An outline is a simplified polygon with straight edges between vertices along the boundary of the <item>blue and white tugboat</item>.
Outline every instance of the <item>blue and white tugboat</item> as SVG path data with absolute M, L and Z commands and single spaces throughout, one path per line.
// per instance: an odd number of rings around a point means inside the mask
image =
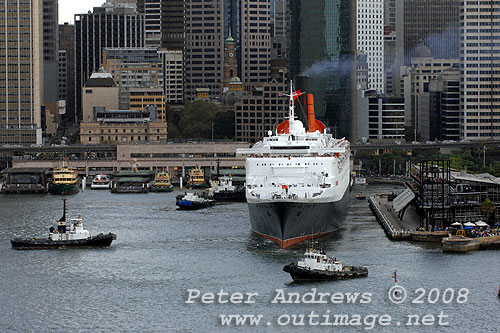
M 364 277 L 368 276 L 368 269 L 365 267 L 343 266 L 341 262 L 336 258 L 328 257 L 323 250 L 317 250 L 310 248 L 305 251 L 304 258 L 296 263 L 290 263 L 283 268 L 283 271 L 289 273 L 294 281 L 307 281 L 330 280 L 340 280 Z
M 215 200 L 205 198 L 201 197 L 194 193 L 190 192 L 183 195 L 178 195 L 176 198 L 176 206 L 181 210 L 196 210 L 206 208 L 215 205 Z
M 87 247 L 109 247 L 116 238 L 116 234 L 111 233 L 105 234 L 101 233 L 95 236 L 91 236 L 88 230 L 84 228 L 81 216 L 69 220 L 69 225 L 66 219 L 66 199 L 64 199 L 64 211 L 63 215 L 58 222 L 57 229 L 52 226 L 49 230 L 49 237 L 40 239 L 34 238 L 25 239 L 15 238 L 10 241 L 13 249 L 20 250 L 47 249 L 72 248 Z

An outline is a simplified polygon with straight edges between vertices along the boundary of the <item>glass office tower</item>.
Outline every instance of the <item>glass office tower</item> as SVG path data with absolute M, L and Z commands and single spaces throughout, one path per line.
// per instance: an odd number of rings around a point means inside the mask
M 351 72 L 355 76 L 355 72 L 352 72 L 352 54 L 351 50 L 352 42 L 351 38 L 355 38 L 355 32 L 351 34 L 351 9 L 355 11 L 355 0 L 296 0 L 291 2 L 291 37 L 290 58 L 292 78 L 298 75 L 308 76 L 310 80 L 310 93 L 314 93 L 316 116 L 328 126 L 332 133 L 338 137 L 349 137 L 350 123 Z

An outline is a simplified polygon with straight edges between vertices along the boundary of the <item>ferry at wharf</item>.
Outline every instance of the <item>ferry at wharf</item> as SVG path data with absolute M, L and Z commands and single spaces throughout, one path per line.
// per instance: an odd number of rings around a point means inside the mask
M 189 171 L 189 178 L 187 182 L 187 187 L 191 189 L 204 189 L 208 187 L 204 177 L 204 170 L 200 168 L 199 168 L 197 164 L 196 167 L 190 170 Z
M 169 172 L 164 170 L 165 171 L 159 172 L 158 171 L 155 175 L 155 179 L 153 185 L 150 190 L 152 191 L 150 192 L 172 192 L 174 189 L 172 184 L 171 184 Z
M 63 159 L 61 167 L 53 167 L 53 176 L 52 180 L 49 184 L 49 192 L 52 194 L 69 195 L 78 193 L 80 189 L 80 180 L 77 173 L 76 169 L 69 167 L 67 161 Z
M 294 107 L 295 102 L 302 93 L 298 91 L 294 92 L 291 83 L 289 98 L 289 117 L 277 127 L 275 135 L 270 130 L 267 137 L 250 148 L 237 150 L 238 154 L 246 155 L 246 196 L 249 208 L 252 230 L 257 234 L 272 240 L 285 249 L 299 242 L 338 230 L 345 219 L 348 207 L 348 192 L 350 177 L 350 166 L 349 162 L 350 146 L 348 140 L 334 138 L 327 131 L 325 125 L 315 118 L 314 112 L 313 95 L 307 93 L 309 131 L 306 131 L 302 122 L 295 118 Z

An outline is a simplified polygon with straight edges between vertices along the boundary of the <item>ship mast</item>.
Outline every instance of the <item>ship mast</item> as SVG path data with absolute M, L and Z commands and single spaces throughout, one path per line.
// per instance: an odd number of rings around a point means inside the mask
M 293 91 L 293 82 L 291 79 L 290 84 L 290 95 L 284 94 L 285 96 L 289 96 L 289 124 L 290 126 L 295 117 L 294 108 L 294 100 L 296 99 L 304 93 L 300 91 Z
M 291 79 L 290 84 L 290 94 L 280 94 L 280 96 L 288 96 L 289 98 L 289 118 L 287 122 L 285 119 L 285 121 L 278 125 L 277 129 L 276 130 L 277 134 L 281 134 L 290 133 L 295 118 L 295 114 L 294 109 L 295 99 L 296 99 L 303 94 L 301 91 L 293 91 L 293 82 Z
M 291 79 L 290 83 L 290 87 L 289 104 L 289 125 L 291 125 L 291 124 L 294 119 L 294 99 L 293 86 L 293 82 Z

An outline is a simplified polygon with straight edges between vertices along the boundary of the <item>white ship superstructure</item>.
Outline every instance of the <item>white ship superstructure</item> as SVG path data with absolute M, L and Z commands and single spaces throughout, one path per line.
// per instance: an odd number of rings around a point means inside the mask
M 278 201 L 309 202 L 328 202 L 340 200 L 348 186 L 349 180 L 349 141 L 333 139 L 331 135 L 317 132 L 313 133 L 297 132 L 293 131 L 292 134 L 271 136 L 256 144 L 253 148 L 248 150 L 246 164 L 247 202 Z M 295 119 L 294 123 L 301 122 Z
M 350 180 L 349 143 L 346 139 L 335 139 L 327 131 L 324 125 L 314 118 L 314 108 L 311 95 L 307 95 L 309 131 L 305 129 L 303 123 L 294 116 L 294 102 L 302 93 L 290 91 L 289 119 L 278 126 L 275 134 L 271 133 L 249 149 L 239 149 L 237 153 L 246 155 L 246 195 L 252 222 L 252 229 L 257 233 L 275 241 L 283 247 L 289 246 L 318 234 L 325 234 L 338 228 L 343 220 L 344 207 L 338 207 L 339 203 L 346 207 L 345 199 Z

